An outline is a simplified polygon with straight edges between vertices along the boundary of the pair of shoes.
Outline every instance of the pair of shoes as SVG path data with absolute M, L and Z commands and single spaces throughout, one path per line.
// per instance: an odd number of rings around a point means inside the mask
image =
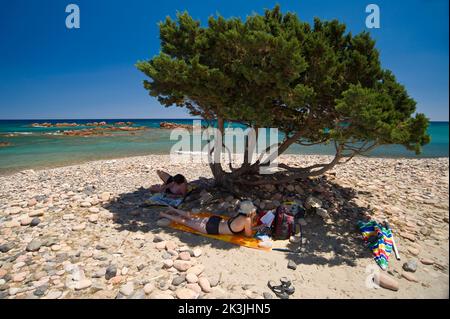
M 291 281 L 286 278 L 287 277 L 282 277 L 280 280 L 283 286 L 285 291 L 288 295 L 292 295 L 295 291 L 295 287 L 291 285 Z
M 283 299 L 288 299 L 290 294 L 291 296 L 295 291 L 295 287 L 291 286 L 291 281 L 289 280 L 285 277 L 284 277 L 280 279 L 281 285 L 276 285 L 274 281 L 270 281 L 268 282 L 268 286 L 275 294 L 278 298 Z

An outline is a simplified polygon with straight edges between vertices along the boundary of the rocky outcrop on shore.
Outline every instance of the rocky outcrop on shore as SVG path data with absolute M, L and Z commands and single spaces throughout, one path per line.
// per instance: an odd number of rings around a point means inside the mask
M 83 137 L 90 136 L 112 136 L 114 132 L 129 132 L 129 134 L 135 134 L 135 132 L 150 129 L 145 126 L 131 126 L 134 124 L 131 122 L 117 122 L 112 124 L 108 124 L 105 122 L 95 122 L 91 123 L 82 124 L 72 123 L 35 123 L 31 125 L 34 127 L 56 127 L 60 128 L 69 127 L 81 127 L 92 126 L 88 128 L 70 129 L 62 129 L 57 131 L 41 132 L 31 132 L 27 134 L 34 135 L 46 135 L 79 136 Z M 15 137 L 20 135 L 18 134 L 10 133 L 2 136 L 6 137 Z M 0 147 L 5 146 L 9 146 L 8 142 L 1 142 Z
M 448 298 L 448 158 L 415 160 L 401 159 L 375 159 L 357 158 L 350 164 L 338 167 L 324 177 L 281 185 L 269 185 L 248 189 L 248 195 L 260 209 L 271 209 L 287 200 L 300 200 L 309 210 L 303 221 L 303 238 L 301 243 L 283 243 L 290 249 L 301 247 L 297 253 L 263 252 L 231 245 L 211 239 L 171 230 L 158 214 L 160 210 L 143 204 L 149 196 L 148 187 L 159 182 L 155 172 L 159 168 L 172 174 L 183 173 L 189 181 L 197 181 L 199 186 L 187 199 L 184 208 L 193 211 L 212 211 L 225 215 L 233 215 L 240 198 L 213 188 L 208 164 L 188 163 L 171 163 L 169 156 L 152 155 L 117 160 L 99 161 L 67 167 L 37 171 L 29 170 L 9 176 L 0 176 L 0 298 L 119 298 L 168 298 L 273 298 L 267 286 L 268 280 L 279 280 L 281 276 L 288 277 L 296 288 L 294 298 Z M 392 255 L 385 279 L 391 289 L 368 289 L 365 284 L 368 274 L 367 267 L 375 265 L 355 226 L 355 221 L 366 218 L 389 221 L 402 257 L 399 262 Z M 320 156 L 283 156 L 281 162 L 291 165 L 303 165 L 324 161 Z
M 122 131 L 127 132 L 133 132 L 140 131 L 148 129 L 147 127 L 142 126 L 138 127 L 124 126 L 122 127 L 116 127 L 94 128 L 87 129 L 73 130 L 67 130 L 62 132 L 63 135 L 70 136 L 110 136 L 112 132 Z
M 141 127 L 133 126 L 133 122 L 128 121 L 126 122 L 122 122 L 108 123 L 104 121 L 100 122 L 96 122 L 86 123 L 81 124 L 76 122 L 70 123 L 65 122 L 59 123 L 52 123 L 48 122 L 40 123 L 32 123 L 30 127 L 40 128 L 38 127 L 46 128 L 57 127 L 61 128 L 68 127 L 95 127 L 93 128 L 88 128 L 77 130 L 68 130 L 62 131 L 63 135 L 76 136 L 107 135 L 106 131 L 136 131 L 146 129 L 146 127 L 140 126 Z M 159 126 L 162 129 L 174 129 L 178 128 L 191 129 L 194 127 L 191 125 L 168 122 L 160 122 Z
M 129 126 L 133 125 L 133 122 L 126 121 L 128 122 L 117 122 L 113 124 L 115 125 L 124 127 L 122 126 Z
M 105 126 L 109 125 L 120 126 L 130 126 L 134 123 L 129 121 L 125 122 L 117 122 L 109 124 L 105 121 L 100 121 L 102 122 L 92 122 L 80 124 L 75 122 L 69 123 L 65 122 L 59 123 L 51 123 L 47 122 L 41 123 L 32 123 L 31 126 L 34 127 L 69 127 L 90 126 Z
M 53 124 L 48 122 L 43 122 L 45 123 L 33 123 L 32 122 L 31 127 L 75 127 L 80 125 L 76 123 L 75 122 L 71 123 L 57 123 Z
M 193 128 L 193 125 L 182 124 L 169 122 L 160 122 L 160 128 L 167 129 L 174 129 L 178 128 L 191 129 Z

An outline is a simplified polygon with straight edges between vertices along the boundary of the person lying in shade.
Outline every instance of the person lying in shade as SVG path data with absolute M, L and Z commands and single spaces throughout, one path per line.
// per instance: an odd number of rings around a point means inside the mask
M 155 185 L 150 188 L 150 191 L 155 192 L 166 193 L 169 197 L 173 197 L 186 196 L 188 189 L 188 184 L 186 179 L 183 175 L 179 174 L 172 176 L 166 172 L 157 170 L 157 174 L 164 184 L 160 185 Z
M 159 213 L 161 216 L 169 219 L 177 223 L 182 224 L 202 233 L 216 235 L 220 234 L 229 235 L 241 234 L 242 233 L 247 237 L 252 237 L 254 228 L 253 226 L 256 213 L 256 208 L 251 201 L 243 201 L 240 205 L 239 210 L 237 215 L 227 220 L 226 220 L 219 216 L 203 217 L 198 217 L 189 212 L 188 212 L 170 207 L 168 211 Z

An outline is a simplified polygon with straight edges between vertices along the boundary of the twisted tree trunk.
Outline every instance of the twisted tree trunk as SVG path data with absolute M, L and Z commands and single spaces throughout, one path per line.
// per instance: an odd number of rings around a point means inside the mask
M 215 136 L 215 142 L 213 148 L 208 155 L 209 160 L 209 164 L 216 183 L 219 186 L 223 186 L 224 182 L 225 171 L 223 169 L 221 163 L 221 153 L 223 141 L 224 135 L 223 137 L 224 131 L 224 121 L 222 117 L 218 117 L 218 129 L 220 133 L 220 136 Z M 211 159 L 211 153 L 214 153 L 214 157 Z
M 230 162 L 230 168 L 231 172 L 225 172 L 221 164 L 221 155 L 224 139 L 224 118 L 218 117 L 218 129 L 221 135 L 215 137 L 214 147 L 210 152 L 209 156 L 210 162 L 209 164 L 217 186 L 224 188 L 237 195 L 240 191 L 239 188 L 244 188 L 247 186 L 255 186 L 267 184 L 281 184 L 291 182 L 297 179 L 303 179 L 308 177 L 319 176 L 341 163 L 341 159 L 350 155 L 344 155 L 344 151 L 350 150 L 345 143 L 340 144 L 335 141 L 336 153 L 334 157 L 329 163 L 315 164 L 307 167 L 293 168 L 281 163 L 277 166 L 284 170 L 277 173 L 260 175 L 260 168 L 268 165 L 279 156 L 285 152 L 292 144 L 298 142 L 304 132 L 300 130 L 287 137 L 282 143 L 275 144 L 278 148 L 277 152 L 266 154 L 274 145 L 269 146 L 255 163 L 250 163 L 251 157 L 249 154 L 249 140 L 246 136 L 245 145 L 244 163 L 238 168 L 232 168 Z M 358 154 L 355 150 L 352 155 Z M 268 156 L 263 160 L 264 154 Z M 214 153 L 213 157 L 210 155 Z M 373 146 L 367 149 L 373 148 Z

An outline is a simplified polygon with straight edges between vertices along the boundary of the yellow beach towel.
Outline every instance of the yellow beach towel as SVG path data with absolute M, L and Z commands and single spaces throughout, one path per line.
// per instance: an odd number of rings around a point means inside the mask
M 171 228 L 191 233 L 219 240 L 246 247 L 261 250 L 269 251 L 272 249 L 269 247 L 260 247 L 261 240 L 253 237 L 248 237 L 241 235 L 218 235 L 204 234 L 184 225 L 176 223 L 177 222 L 172 221 L 169 225 Z M 203 218 L 207 217 L 218 216 L 226 220 L 230 218 L 229 216 L 216 215 L 209 213 L 199 213 L 194 215 L 197 217 Z

